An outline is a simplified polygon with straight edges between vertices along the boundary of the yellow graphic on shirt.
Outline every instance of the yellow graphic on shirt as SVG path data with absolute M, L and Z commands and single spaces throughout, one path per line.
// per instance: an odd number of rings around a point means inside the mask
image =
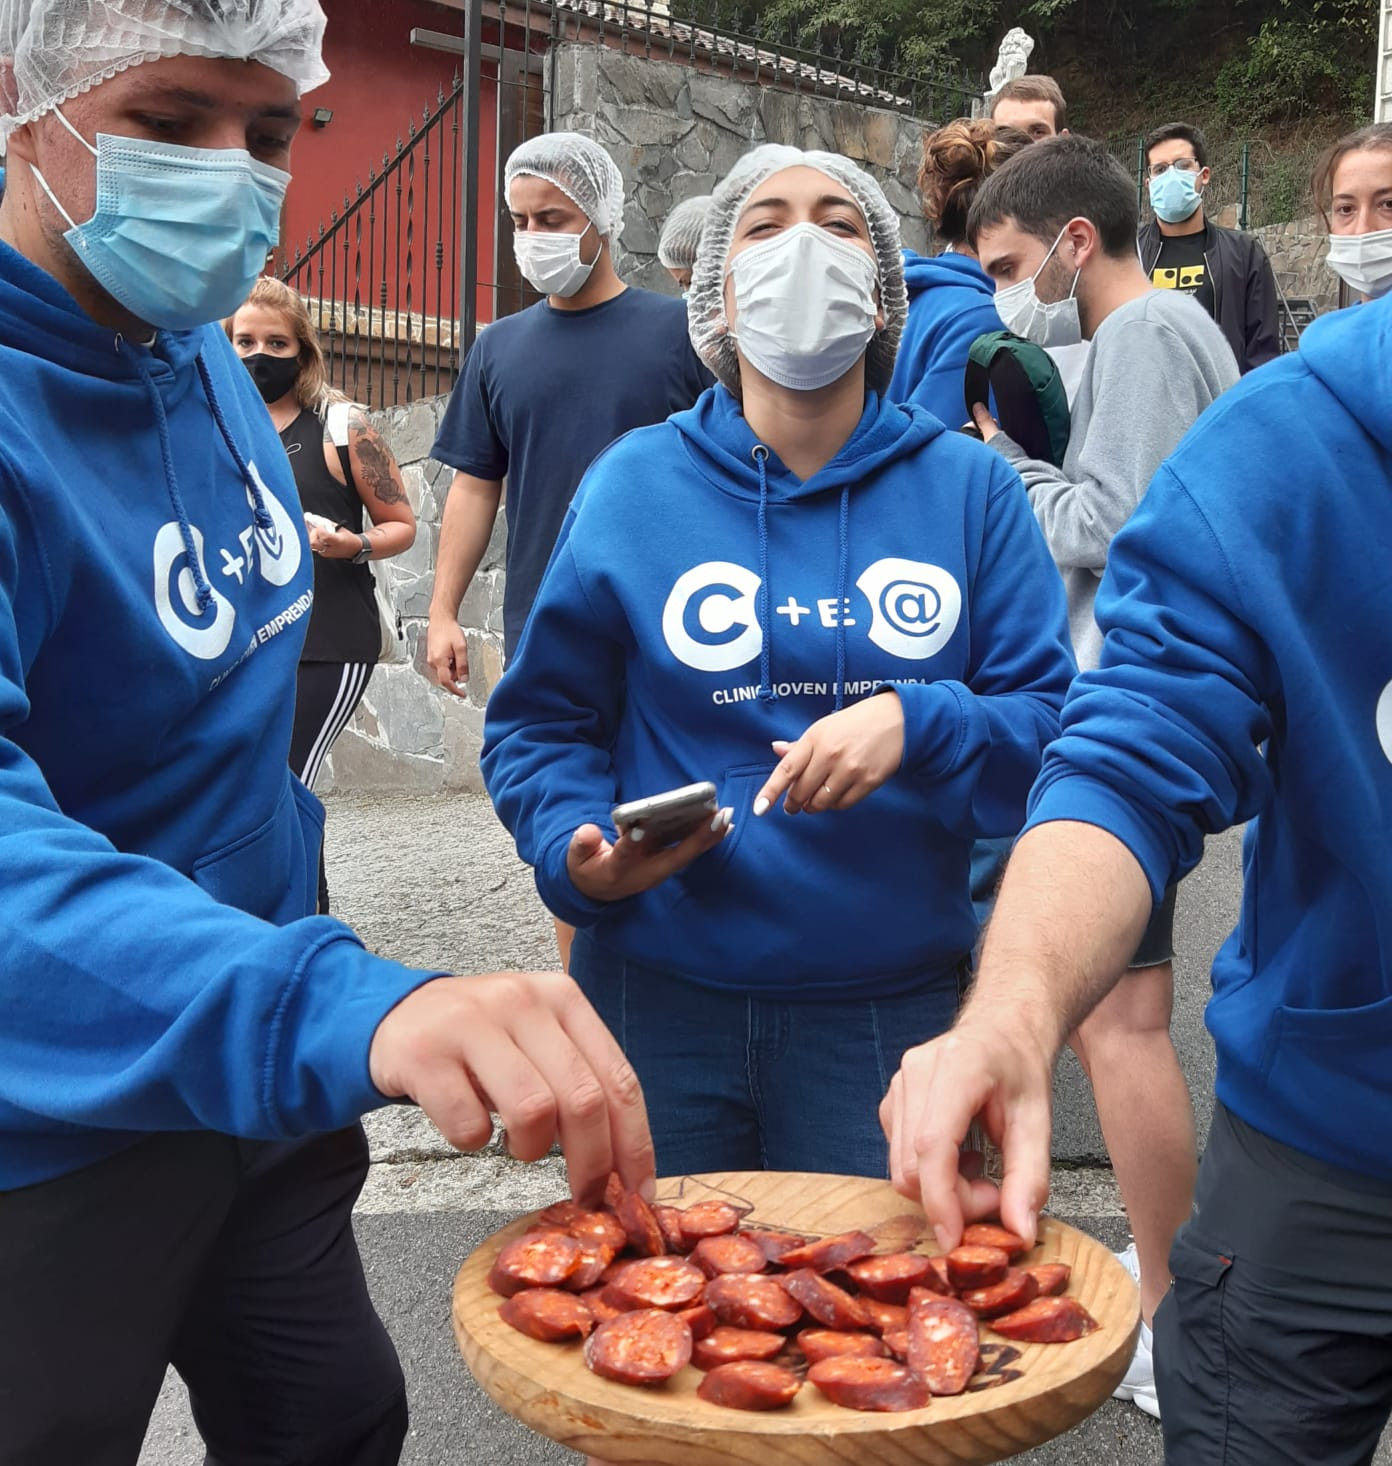
M 1201 289 L 1205 282 L 1206 274 L 1204 262 L 1177 268 L 1155 268 L 1152 272 L 1152 283 L 1156 288 L 1167 289 L 1175 289 L 1187 293 L 1194 293 Z

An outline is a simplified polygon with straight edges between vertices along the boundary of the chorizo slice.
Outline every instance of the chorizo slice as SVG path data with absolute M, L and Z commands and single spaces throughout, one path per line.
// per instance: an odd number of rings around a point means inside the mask
M 962 1393 L 976 1370 L 980 1355 L 979 1329 L 976 1316 L 961 1301 L 941 1298 L 925 1291 L 916 1291 L 909 1304 L 908 1323 L 908 1365 L 933 1395 L 950 1396 Z
M 1071 1277 L 1071 1267 L 1067 1264 L 1058 1262 L 1034 1264 L 1025 1270 L 1036 1280 L 1039 1296 L 1049 1296 L 1062 1294 L 1066 1289 Z
M 680 1228 L 689 1249 L 705 1238 L 733 1234 L 738 1228 L 742 1213 L 730 1203 L 718 1200 L 709 1200 L 696 1203 L 682 1210 L 679 1214 Z
M 882 1336 L 882 1341 L 889 1355 L 902 1362 L 906 1362 L 908 1357 L 909 1337 L 907 1326 L 886 1330 Z
M 863 1357 L 885 1357 L 888 1351 L 880 1339 L 871 1334 L 855 1333 L 826 1329 L 805 1329 L 797 1335 L 797 1344 L 810 1365 L 827 1358 L 848 1355 Z
M 1029 1272 L 1011 1268 L 1001 1282 L 984 1289 L 968 1290 L 961 1295 L 961 1301 L 980 1318 L 988 1319 L 1017 1310 L 1034 1299 L 1039 1291 L 1037 1280 Z
M 846 1331 L 863 1330 L 870 1327 L 870 1320 L 857 1298 L 810 1268 L 803 1268 L 781 1276 L 776 1280 L 814 1319 L 831 1329 Z
M 1005 1337 L 1025 1342 L 1040 1343 L 1069 1342 L 1085 1336 L 1100 1326 L 1077 1299 L 1069 1296 L 1047 1296 L 1036 1299 L 1019 1310 L 991 1320 L 989 1327 Z
M 563 1284 L 580 1265 L 582 1253 L 581 1244 L 574 1238 L 560 1231 L 540 1231 L 527 1233 L 504 1246 L 492 1266 L 487 1280 L 491 1289 L 504 1297 L 511 1297 L 526 1287 L 557 1287 Z
M 761 1228 L 745 1228 L 741 1230 L 741 1236 L 756 1243 L 763 1251 L 766 1258 L 770 1264 L 779 1264 L 785 1254 L 807 1245 L 808 1239 L 802 1235 Z
M 965 1228 L 961 1240 L 963 1245 L 993 1247 L 1006 1252 L 1010 1260 L 1014 1261 L 1030 1250 L 1033 1245 L 1017 1234 L 997 1224 L 989 1223 L 973 1223 Z
M 876 1255 L 848 1264 L 845 1270 L 862 1293 L 878 1301 L 905 1305 L 911 1287 L 925 1286 L 925 1280 L 934 1275 L 932 1258 L 919 1254 L 903 1252 L 891 1254 Z
M 598 1324 L 618 1316 L 627 1310 L 615 1306 L 604 1297 L 608 1288 L 602 1286 L 589 1289 L 579 1296 L 590 1310 Z
M 607 1245 L 615 1255 L 624 1248 L 628 1241 L 625 1229 L 614 1214 L 607 1212 L 590 1211 L 575 1214 L 564 1225 L 564 1230 L 581 1242 L 594 1241 Z
M 706 1284 L 704 1298 L 720 1322 L 738 1327 L 774 1331 L 793 1327 L 803 1315 L 803 1307 L 781 1284 L 781 1280 L 766 1276 L 730 1274 L 712 1279 Z
M 668 1250 L 664 1236 L 652 1209 L 644 1199 L 636 1193 L 625 1190 L 616 1209 L 616 1217 L 624 1229 L 629 1246 L 640 1256 L 653 1257 L 664 1255 Z
M 638 1385 L 660 1384 L 678 1373 L 690 1361 L 693 1344 L 690 1328 L 673 1314 L 660 1310 L 643 1310 L 622 1314 L 598 1326 L 586 1339 L 584 1352 L 586 1364 L 595 1373 L 617 1382 Z
M 790 1404 L 801 1388 L 801 1380 L 789 1370 L 775 1364 L 750 1360 L 740 1360 L 719 1365 L 707 1373 L 697 1388 L 697 1395 L 708 1403 L 735 1409 L 764 1411 L 782 1408 Z
M 925 1276 L 923 1286 L 931 1291 L 946 1297 L 956 1297 L 957 1291 L 948 1274 L 947 1260 L 945 1255 L 935 1255 L 929 1259 L 931 1267 L 930 1273 Z
M 670 1311 L 689 1307 L 701 1300 L 707 1281 L 704 1272 L 682 1257 L 661 1256 L 631 1261 L 606 1287 L 606 1295 L 615 1306 L 625 1306 L 629 1309 L 661 1309 Z
M 882 1334 L 891 1329 L 907 1327 L 907 1309 L 904 1305 L 885 1303 L 863 1296 L 859 1302 L 868 1319 L 870 1328 L 876 1332 Z
M 668 1251 L 674 1253 L 685 1253 L 688 1247 L 681 1229 L 680 1219 L 681 1215 L 680 1209 L 670 1205 L 654 1203 L 651 1209 L 662 1233 Z
M 504 1322 L 530 1338 L 549 1343 L 585 1337 L 596 1325 L 595 1315 L 582 1299 L 570 1293 L 550 1288 L 526 1289 L 504 1301 L 497 1310 Z
M 782 1266 L 791 1269 L 807 1268 L 822 1273 L 846 1266 L 873 1253 L 875 1248 L 875 1240 L 863 1231 L 855 1231 L 813 1241 L 784 1253 L 778 1260 Z
M 569 1198 L 550 1205 L 538 1213 L 534 1224 L 529 1230 L 552 1228 L 566 1231 L 571 1220 L 585 1213 L 585 1209 L 577 1202 Z
M 717 1326 L 717 1321 L 713 1311 L 706 1302 L 702 1301 L 682 1309 L 674 1310 L 674 1316 L 686 1322 L 692 1333 L 693 1340 L 699 1340 L 709 1335 Z
M 579 1264 L 566 1280 L 565 1287 L 572 1292 L 583 1292 L 600 1284 L 615 1258 L 616 1250 L 613 1246 L 593 1238 L 576 1238 L 582 1251 Z
M 764 1272 L 769 1264 L 761 1247 L 749 1238 L 737 1235 L 722 1235 L 701 1239 L 690 1253 L 691 1260 L 709 1278 L 727 1274 L 756 1274 Z
M 961 1246 L 946 1254 L 946 1268 L 948 1279 L 957 1292 L 988 1287 L 1004 1279 L 1009 1266 L 1009 1255 L 999 1247 Z
M 854 1410 L 888 1412 L 921 1409 L 930 1403 L 930 1395 L 926 1386 L 904 1365 L 892 1360 L 842 1355 L 822 1360 L 809 1368 L 808 1379 L 820 1392 L 837 1405 Z
M 729 1362 L 740 1360 L 769 1360 L 785 1347 L 786 1341 L 782 1334 L 766 1331 L 739 1328 L 721 1325 L 715 1328 L 703 1338 L 696 1340 L 693 1345 L 692 1362 L 698 1369 L 708 1370 Z

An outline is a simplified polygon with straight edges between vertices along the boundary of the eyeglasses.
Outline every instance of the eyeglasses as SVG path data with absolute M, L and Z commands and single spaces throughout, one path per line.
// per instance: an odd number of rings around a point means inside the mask
M 1161 162 L 1150 164 L 1147 170 L 1148 176 L 1152 179 L 1159 178 L 1172 168 L 1187 172 L 1195 172 L 1200 171 L 1200 166 L 1195 158 L 1178 158 L 1170 162 Z

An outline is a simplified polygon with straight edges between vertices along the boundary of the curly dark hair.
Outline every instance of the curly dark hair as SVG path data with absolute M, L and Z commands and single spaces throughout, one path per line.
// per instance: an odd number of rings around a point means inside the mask
M 924 136 L 923 157 L 917 179 L 924 214 L 942 240 L 957 247 L 966 242 L 968 214 L 982 183 L 992 172 L 1034 142 L 1027 133 L 983 119 L 960 118 Z

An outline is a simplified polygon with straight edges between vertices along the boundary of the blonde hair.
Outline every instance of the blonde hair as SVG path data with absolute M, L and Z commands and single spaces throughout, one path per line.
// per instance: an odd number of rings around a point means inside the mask
M 982 184 L 1001 165 L 1033 143 L 1029 135 L 986 119 L 962 119 L 953 120 L 923 138 L 923 158 L 917 180 L 921 195 L 924 215 L 948 244 L 959 245 L 967 240 L 967 217 Z
M 302 408 L 321 414 L 334 404 L 350 401 L 347 395 L 330 385 L 326 361 L 305 301 L 296 291 L 279 279 L 262 275 L 242 305 L 263 309 L 280 315 L 299 344 L 299 369 L 294 388 L 296 398 Z M 223 322 L 229 340 L 233 339 L 234 314 Z

